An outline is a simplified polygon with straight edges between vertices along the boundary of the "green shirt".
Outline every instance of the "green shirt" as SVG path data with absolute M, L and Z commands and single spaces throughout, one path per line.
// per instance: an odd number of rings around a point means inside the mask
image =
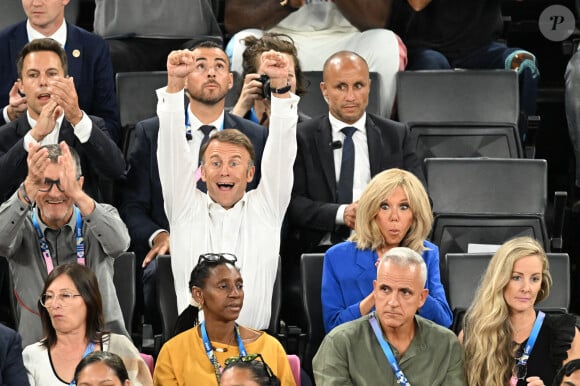
M 369 315 L 336 327 L 326 336 L 313 360 L 313 367 L 316 385 L 320 386 L 333 385 L 386 385 L 399 386 L 389 363 L 369 323 Z M 419 316 L 415 316 L 417 327 L 416 334 L 407 350 L 402 356 L 391 346 L 398 363 L 412 386 L 438 385 L 453 386 L 467 386 L 462 357 L 462 349 L 457 338 L 453 332 Z

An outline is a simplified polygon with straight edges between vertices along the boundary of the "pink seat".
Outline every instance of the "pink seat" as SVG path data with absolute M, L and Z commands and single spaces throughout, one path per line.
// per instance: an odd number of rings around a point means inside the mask
M 154 368 L 154 360 L 153 356 L 148 354 L 142 353 L 140 353 L 140 355 L 147 365 L 150 371 L 152 376 L 153 376 Z
M 301 374 L 300 359 L 297 355 L 289 354 L 291 355 L 287 355 L 288 360 L 290 364 L 291 370 L 297 386 L 301 386 Z

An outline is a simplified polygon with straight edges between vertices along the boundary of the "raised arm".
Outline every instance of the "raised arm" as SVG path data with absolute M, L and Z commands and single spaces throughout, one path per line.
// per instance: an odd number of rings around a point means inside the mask
M 348 19 L 350 23 L 361 31 L 377 28 L 384 28 L 388 23 L 391 14 L 392 0 L 385 0 L 381 1 L 373 0 L 335 0 L 335 3 L 346 19 Z
M 289 203 L 293 182 L 292 168 L 296 155 L 296 142 L 297 106 L 299 99 L 296 95 L 290 94 L 289 89 L 284 90 L 288 84 L 287 80 L 288 74 L 288 60 L 277 51 L 263 52 L 261 57 L 262 65 L 266 74 L 270 77 L 272 90 L 277 89 L 284 92 L 280 93 L 272 92 L 271 103 L 271 111 L 269 133 L 262 158 L 261 179 L 255 194 L 259 196 L 263 206 L 265 216 L 274 216 L 279 219 L 281 223 Z
M 291 13 L 290 9 L 281 5 L 279 1 L 273 0 L 229 0 L 225 2 L 224 21 L 227 33 L 235 33 L 243 29 L 250 28 L 257 28 L 265 30 L 273 27 Z M 304 4 L 306 0 L 287 0 L 287 4 L 291 7 L 298 8 Z
M 177 222 L 180 215 L 187 215 L 186 209 L 192 202 L 193 195 L 198 192 L 195 187 L 197 163 L 192 162 L 193 157 L 187 143 L 184 133 L 185 112 L 184 107 L 184 91 L 186 78 L 194 69 L 194 56 L 192 51 L 185 50 L 171 52 L 167 60 L 168 82 L 166 88 L 157 90 L 158 99 L 157 112 L 159 119 L 159 127 L 157 156 L 158 166 L 166 213 L 170 224 Z

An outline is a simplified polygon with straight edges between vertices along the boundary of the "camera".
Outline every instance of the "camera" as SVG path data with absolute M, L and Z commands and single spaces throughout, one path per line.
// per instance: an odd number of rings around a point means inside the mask
M 262 94 L 261 92 L 262 97 L 269 99 L 271 95 L 270 80 L 269 76 L 265 74 L 262 74 L 257 80 L 262 83 Z

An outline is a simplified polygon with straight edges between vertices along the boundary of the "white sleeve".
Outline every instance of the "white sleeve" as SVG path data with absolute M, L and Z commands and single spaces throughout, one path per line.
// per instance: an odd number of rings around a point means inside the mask
M 159 173 L 166 213 L 170 224 L 178 223 L 178 217 L 187 213 L 186 208 L 190 203 L 195 193 L 196 185 L 195 173 L 197 165 L 193 162 L 193 158 L 184 133 L 185 115 L 183 90 L 176 93 L 167 93 L 166 88 L 157 89 L 158 102 L 157 107 L 157 114 L 159 118 L 159 127 L 157 156 Z
M 262 159 L 261 172 L 261 179 L 255 193 L 265 205 L 266 214 L 276 216 L 281 222 L 283 218 L 290 201 L 293 182 L 293 167 L 297 152 L 296 135 L 296 129 L 298 117 L 298 96 L 291 94 L 291 98 L 278 98 L 271 96 L 271 112 L 268 138 L 266 142 Z

